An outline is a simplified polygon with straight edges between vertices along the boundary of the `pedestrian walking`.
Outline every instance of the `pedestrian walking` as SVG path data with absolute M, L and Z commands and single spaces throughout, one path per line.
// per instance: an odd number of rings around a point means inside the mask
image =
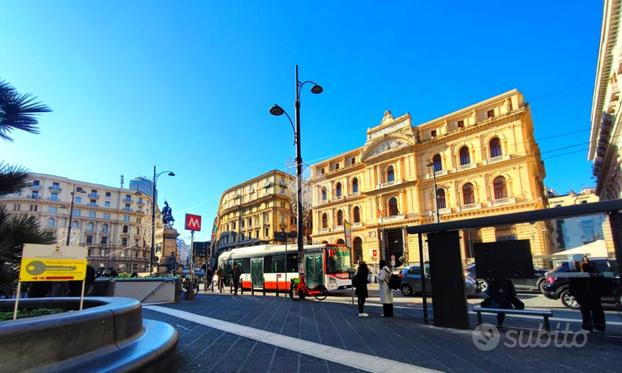
M 380 260 L 379 265 L 380 271 L 377 277 L 379 282 L 380 300 L 383 306 L 383 314 L 380 315 L 383 317 L 393 317 L 393 295 L 392 290 L 389 286 L 389 281 L 392 273 L 385 260 Z
M 217 278 L 217 286 L 220 293 L 224 292 L 223 291 L 224 283 L 224 275 L 225 277 L 224 270 L 220 266 L 216 272 Z
M 354 276 L 352 282 L 355 288 L 355 294 L 357 295 L 358 305 L 358 317 L 368 317 L 368 314 L 364 312 L 364 306 L 365 302 L 368 297 L 368 291 L 367 286 L 368 282 L 369 270 L 367 264 L 362 261 L 359 264 L 358 270 Z
M 238 290 L 240 283 L 241 270 L 240 269 L 238 265 L 239 264 L 234 264 L 231 272 L 234 290 L 234 295 L 237 295 Z
M 582 329 L 590 332 L 594 329 L 600 332 L 604 332 L 606 325 L 605 315 L 602 307 L 601 300 L 604 284 L 602 278 L 598 275 L 598 271 L 592 263 L 586 257 L 582 262 L 576 261 L 575 265 L 578 270 L 583 273 L 587 273 L 590 277 L 573 277 L 569 279 L 570 292 L 575 298 L 580 307 L 582 318 Z

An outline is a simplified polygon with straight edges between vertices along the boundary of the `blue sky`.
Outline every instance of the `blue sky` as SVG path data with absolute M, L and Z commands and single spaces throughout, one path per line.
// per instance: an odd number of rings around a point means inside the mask
M 593 185 L 586 152 L 602 10 L 601 1 L 522 1 L 518 3 L 495 1 L 314 1 L 109 1 L 101 2 L 4 0 L 0 14 L 0 78 L 11 82 L 18 90 L 36 95 L 55 111 L 41 117 L 41 136 L 15 132 L 14 143 L 0 143 L 0 159 L 26 166 L 31 170 L 117 186 L 122 173 L 127 180 L 138 175 L 151 175 L 153 165 L 176 171 L 177 177 L 160 177 L 160 197 L 169 200 L 181 232 L 184 212 L 202 214 L 205 228 L 195 238 L 208 240 L 220 193 L 226 188 L 274 168 L 283 169 L 294 153 L 291 129 L 285 119 L 268 115 L 269 106 L 277 102 L 293 114 L 294 64 L 300 64 L 301 78 L 316 81 L 326 89 L 319 97 L 305 92 L 302 101 L 303 158 L 307 163 L 363 145 L 367 128 L 378 124 L 386 108 L 398 115 L 409 112 L 417 124 L 516 87 L 531 105 L 536 134 L 546 166 L 546 184 L 561 192 Z

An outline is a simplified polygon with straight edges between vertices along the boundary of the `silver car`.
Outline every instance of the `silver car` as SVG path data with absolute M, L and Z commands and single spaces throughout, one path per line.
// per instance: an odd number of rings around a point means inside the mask
M 421 295 L 422 291 L 421 272 L 420 265 L 412 265 L 401 270 L 400 273 L 401 280 L 400 289 L 401 293 L 405 296 L 417 295 Z M 475 280 L 467 276 L 465 278 L 465 292 L 467 297 L 475 297 L 479 292 Z M 426 295 L 432 295 L 432 286 L 431 281 L 430 268 L 427 263 L 425 266 L 426 279 L 425 281 Z

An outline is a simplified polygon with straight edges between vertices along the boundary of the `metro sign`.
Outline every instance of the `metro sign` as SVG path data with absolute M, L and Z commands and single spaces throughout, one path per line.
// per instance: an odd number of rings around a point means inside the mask
M 187 230 L 196 231 L 200 231 L 201 229 L 201 216 L 199 215 L 187 214 L 185 216 L 185 229 Z

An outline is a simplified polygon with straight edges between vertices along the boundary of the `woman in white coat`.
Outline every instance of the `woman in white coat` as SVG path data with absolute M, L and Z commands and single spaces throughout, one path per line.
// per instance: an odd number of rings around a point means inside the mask
M 380 271 L 377 277 L 379 282 L 380 300 L 383 306 L 383 314 L 380 316 L 387 317 L 393 317 L 393 294 L 391 289 L 388 284 L 392 273 L 390 269 L 387 265 L 385 260 L 380 260 L 379 265 Z

